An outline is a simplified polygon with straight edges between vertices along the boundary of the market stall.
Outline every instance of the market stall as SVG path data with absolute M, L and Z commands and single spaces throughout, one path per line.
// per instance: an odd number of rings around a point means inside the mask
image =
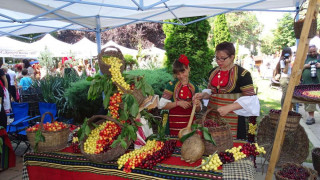
M 120 169 L 118 169 L 117 161 L 112 161 L 105 163 L 98 163 L 90 161 L 81 154 L 71 153 L 73 148 L 69 147 L 60 152 L 42 153 L 27 153 L 24 157 L 24 166 L 23 178 L 38 179 L 58 179 L 100 179 L 104 178 L 113 179 L 161 179 L 163 178 L 170 179 L 230 179 L 235 178 L 254 179 L 255 173 L 254 165 L 251 160 L 246 159 L 235 163 L 231 163 L 226 165 L 221 169 L 217 171 L 204 171 L 200 169 L 193 169 L 201 164 L 201 160 L 191 164 L 185 162 L 180 159 L 181 157 L 180 147 L 176 147 L 172 156 L 158 164 L 151 169 L 145 169 L 139 168 L 133 169 L 131 173 L 127 173 Z M 241 141 L 236 141 L 233 146 L 241 145 L 246 142 Z

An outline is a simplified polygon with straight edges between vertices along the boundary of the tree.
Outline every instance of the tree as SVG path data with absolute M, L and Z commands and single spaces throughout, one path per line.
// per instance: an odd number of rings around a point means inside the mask
M 214 20 L 214 28 L 213 32 L 215 47 L 219 44 L 225 41 L 229 42 L 231 41 L 231 37 L 227 23 L 226 19 L 225 14 L 221 14 L 221 15 L 216 16 Z
M 163 24 L 163 30 L 166 36 L 164 43 L 164 47 L 166 51 L 167 59 L 165 62 L 165 66 L 169 72 L 172 72 L 172 65 L 175 60 L 182 54 L 186 55 L 190 61 L 190 65 L 191 69 L 190 78 L 194 83 L 198 84 L 198 85 L 202 83 L 203 79 L 207 79 L 208 74 L 212 67 L 211 62 L 213 58 L 214 54 L 212 50 L 209 50 L 207 42 L 208 34 L 210 26 L 207 20 L 204 20 L 199 22 L 193 23 L 186 26 L 180 26 L 169 24 Z M 181 22 L 189 22 L 197 19 L 200 17 L 194 17 L 190 18 L 183 18 Z M 173 20 L 167 20 L 167 22 L 179 22 L 175 19 Z
M 256 47 L 258 46 L 259 42 L 259 36 L 262 32 L 263 26 L 257 19 L 256 15 L 254 13 L 250 12 L 233 12 L 235 13 L 230 13 L 226 14 L 226 18 L 228 23 L 228 27 L 231 35 L 231 42 L 235 42 L 239 41 L 239 44 L 243 45 L 247 48 L 252 50 L 253 54 L 256 54 Z
M 276 51 L 276 49 L 274 45 L 273 44 L 273 36 L 269 35 L 267 35 L 263 37 L 261 41 L 261 52 L 267 55 L 271 55 L 275 53 Z
M 293 26 L 294 20 L 290 13 L 285 13 L 282 19 L 278 20 L 277 27 L 273 32 L 274 38 L 274 39 L 273 43 L 275 47 L 281 49 L 284 47 L 289 47 L 294 45 L 296 41 L 294 33 L 294 29 Z

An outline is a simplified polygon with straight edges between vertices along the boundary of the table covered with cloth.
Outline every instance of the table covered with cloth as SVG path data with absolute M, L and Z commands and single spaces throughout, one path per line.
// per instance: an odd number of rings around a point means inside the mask
M 242 160 L 237 162 L 224 165 L 223 169 L 218 170 L 217 172 L 211 171 L 206 172 L 201 169 L 193 169 L 201 164 L 201 159 L 193 164 L 186 163 L 180 159 L 180 147 L 176 147 L 175 151 L 171 157 L 159 163 L 151 169 L 145 169 L 137 168 L 133 169 L 131 173 L 126 173 L 118 168 L 117 162 L 113 161 L 105 163 L 100 163 L 92 162 L 87 159 L 81 154 L 77 154 L 71 153 L 72 149 L 69 147 L 60 152 L 40 153 L 25 153 L 24 160 L 23 179 L 71 179 L 84 179 L 88 180 L 93 179 L 106 179 L 110 180 L 115 179 L 137 179 L 141 180 L 158 179 L 179 179 L 183 180 L 196 179 L 254 179 L 255 171 L 253 163 L 249 160 Z M 235 147 L 240 144 L 235 143 Z

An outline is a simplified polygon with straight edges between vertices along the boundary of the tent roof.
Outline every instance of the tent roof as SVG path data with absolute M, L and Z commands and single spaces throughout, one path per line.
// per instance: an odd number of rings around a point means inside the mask
M 3 0 L 0 4 L 0 36 L 4 36 L 13 35 L 18 36 L 22 34 L 49 32 L 68 29 L 90 31 L 102 31 L 133 23 L 150 22 L 162 22 L 162 20 L 207 15 L 205 18 L 232 11 L 284 11 L 291 12 L 295 11 L 295 7 L 299 5 L 303 0 L 228 0 L 230 1 L 222 0 L 171 0 L 173 1 L 165 0 L 108 0 L 110 1 L 102 0 L 13 0 L 7 1 Z M 280 10 L 277 8 L 293 8 L 288 10 Z M 192 21 L 184 24 L 185 25 L 196 21 Z M 182 23 L 176 23 L 182 25 Z

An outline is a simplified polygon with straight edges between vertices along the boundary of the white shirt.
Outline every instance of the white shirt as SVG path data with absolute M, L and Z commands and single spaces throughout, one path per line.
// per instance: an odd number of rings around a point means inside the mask
M 10 85 L 13 86 L 15 85 L 16 75 L 16 73 L 10 69 L 8 69 L 7 73 L 9 74 L 10 78 Z

